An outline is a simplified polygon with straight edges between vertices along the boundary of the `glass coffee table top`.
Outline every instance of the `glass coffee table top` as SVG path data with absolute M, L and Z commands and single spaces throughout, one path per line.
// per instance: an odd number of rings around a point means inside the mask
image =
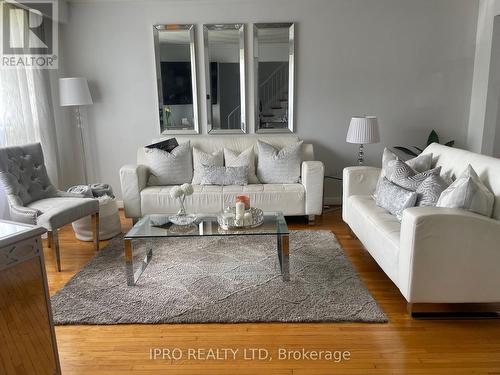
M 168 222 L 168 215 L 146 215 L 137 222 L 133 227 L 124 237 L 130 239 L 168 237 L 188 237 L 209 236 L 254 235 L 267 235 L 290 234 L 282 212 L 264 213 L 264 221 L 262 225 L 254 228 L 242 228 L 226 230 L 220 228 L 216 216 L 208 214 L 199 214 L 194 224 L 186 226 L 178 226 Z
M 281 212 L 264 213 L 264 221 L 262 225 L 254 228 L 242 228 L 227 230 L 223 229 L 219 226 L 216 215 L 197 215 L 197 219 L 194 224 L 187 226 L 181 226 L 173 225 L 168 222 L 168 215 L 147 215 L 140 219 L 124 237 L 124 256 L 126 267 L 127 284 L 131 286 L 135 285 L 143 272 L 152 259 L 153 253 L 152 239 L 180 237 L 229 236 L 235 236 L 274 235 L 277 239 L 277 253 L 281 274 L 283 281 L 289 281 L 289 231 L 284 217 Z M 145 242 L 150 243 L 144 259 L 139 263 L 138 268 L 134 264 L 134 249 L 133 242 Z

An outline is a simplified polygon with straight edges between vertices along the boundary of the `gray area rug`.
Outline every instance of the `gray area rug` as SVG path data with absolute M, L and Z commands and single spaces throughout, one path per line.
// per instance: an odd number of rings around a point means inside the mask
M 122 236 L 115 238 L 62 288 L 51 298 L 55 324 L 196 323 L 219 322 L 229 323 L 246 322 L 386 322 L 387 318 L 363 284 L 332 233 L 327 231 L 291 231 L 290 236 L 290 282 L 283 282 L 280 275 L 276 247 L 276 238 L 270 236 L 175 238 L 164 239 L 153 243 L 153 259 L 135 286 L 127 286 L 124 266 Z M 144 256 L 145 246 L 138 251 L 138 259 Z

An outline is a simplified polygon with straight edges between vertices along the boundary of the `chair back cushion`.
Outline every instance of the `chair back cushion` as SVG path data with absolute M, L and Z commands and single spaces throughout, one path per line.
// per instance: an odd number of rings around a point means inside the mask
M 52 184 L 48 176 L 40 143 L 17 146 L 0 148 L 0 180 L 7 194 L 17 196 L 25 206 L 34 201 L 55 196 L 57 194 L 57 190 Z
M 455 179 L 459 177 L 468 167 L 469 163 L 473 167 L 480 179 L 489 190 L 494 194 L 495 200 L 492 217 L 498 220 L 500 219 L 500 159 L 487 156 L 456 148 L 449 147 L 435 143 L 433 143 L 426 148 L 423 153 L 433 153 L 433 167 L 442 166 L 441 175 Z

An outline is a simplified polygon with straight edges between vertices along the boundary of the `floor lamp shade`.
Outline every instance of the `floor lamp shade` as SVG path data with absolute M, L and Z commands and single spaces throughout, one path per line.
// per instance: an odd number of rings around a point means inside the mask
M 378 124 L 377 118 L 373 116 L 367 116 L 365 117 L 353 117 L 351 120 L 347 135 L 346 142 L 350 143 L 359 144 L 367 144 L 378 143 L 380 140 Z
M 88 85 L 87 78 L 74 77 L 76 78 L 63 78 L 59 79 L 59 83 L 60 103 L 61 106 L 78 106 L 89 105 L 93 104 Z

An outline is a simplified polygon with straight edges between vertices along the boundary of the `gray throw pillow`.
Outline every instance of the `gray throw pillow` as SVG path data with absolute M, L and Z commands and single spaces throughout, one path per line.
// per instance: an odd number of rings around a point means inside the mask
M 447 189 L 443 191 L 437 203 L 436 207 L 457 208 L 468 210 L 491 218 L 494 204 L 494 195 L 484 184 L 479 178 L 477 174 L 470 164 L 461 176 L 456 179 Z
M 202 166 L 201 185 L 222 185 L 226 186 L 231 185 L 248 185 L 248 167 L 246 166 L 241 167 L 207 166 Z
M 399 160 L 389 162 L 387 168 L 388 172 L 389 180 L 399 186 L 412 191 L 416 191 L 420 184 L 431 175 L 440 175 L 441 167 L 436 168 L 419 173 L 418 173 L 406 163 Z
M 391 182 L 384 177 L 377 186 L 376 199 L 376 204 L 385 209 L 395 216 L 401 221 L 403 211 L 407 208 L 415 206 L 417 198 L 417 193 L 412 191 L 407 190 Z
M 416 206 L 436 206 L 437 203 L 441 194 L 449 185 L 441 176 L 437 175 L 431 175 L 422 182 L 418 187 L 416 191 L 417 195 L 417 199 Z
M 224 148 L 224 156 L 225 166 L 230 167 L 235 167 L 248 166 L 248 182 L 251 184 L 259 184 L 260 182 L 256 175 L 255 160 L 255 156 L 254 152 L 253 147 L 251 147 L 240 153 L 226 148 Z
M 425 154 L 421 154 L 414 158 L 404 161 L 410 167 L 417 172 L 423 172 L 431 169 L 433 153 L 427 153 Z M 399 160 L 398 156 L 391 151 L 386 147 L 383 152 L 382 161 L 382 170 L 381 177 L 385 177 L 389 179 L 392 177 L 387 174 L 387 170 L 389 162 Z
M 203 173 L 202 166 L 224 166 L 223 151 L 221 150 L 217 151 L 211 154 L 204 152 L 200 150 L 193 146 L 193 164 L 194 170 L 193 175 L 192 184 L 197 185 L 201 184 L 201 178 Z
M 302 152 L 301 148 L 303 141 L 298 142 L 287 146 L 280 150 L 267 143 L 258 140 L 258 149 L 259 151 L 257 169 L 257 176 L 261 183 L 267 184 L 270 183 L 295 183 L 299 182 L 300 178 L 302 158 Z
M 174 185 L 192 182 L 193 172 L 192 155 L 189 141 L 178 146 L 170 152 L 165 151 L 155 148 L 145 148 L 145 157 L 147 165 L 150 169 L 151 175 L 148 182 L 149 185 Z

